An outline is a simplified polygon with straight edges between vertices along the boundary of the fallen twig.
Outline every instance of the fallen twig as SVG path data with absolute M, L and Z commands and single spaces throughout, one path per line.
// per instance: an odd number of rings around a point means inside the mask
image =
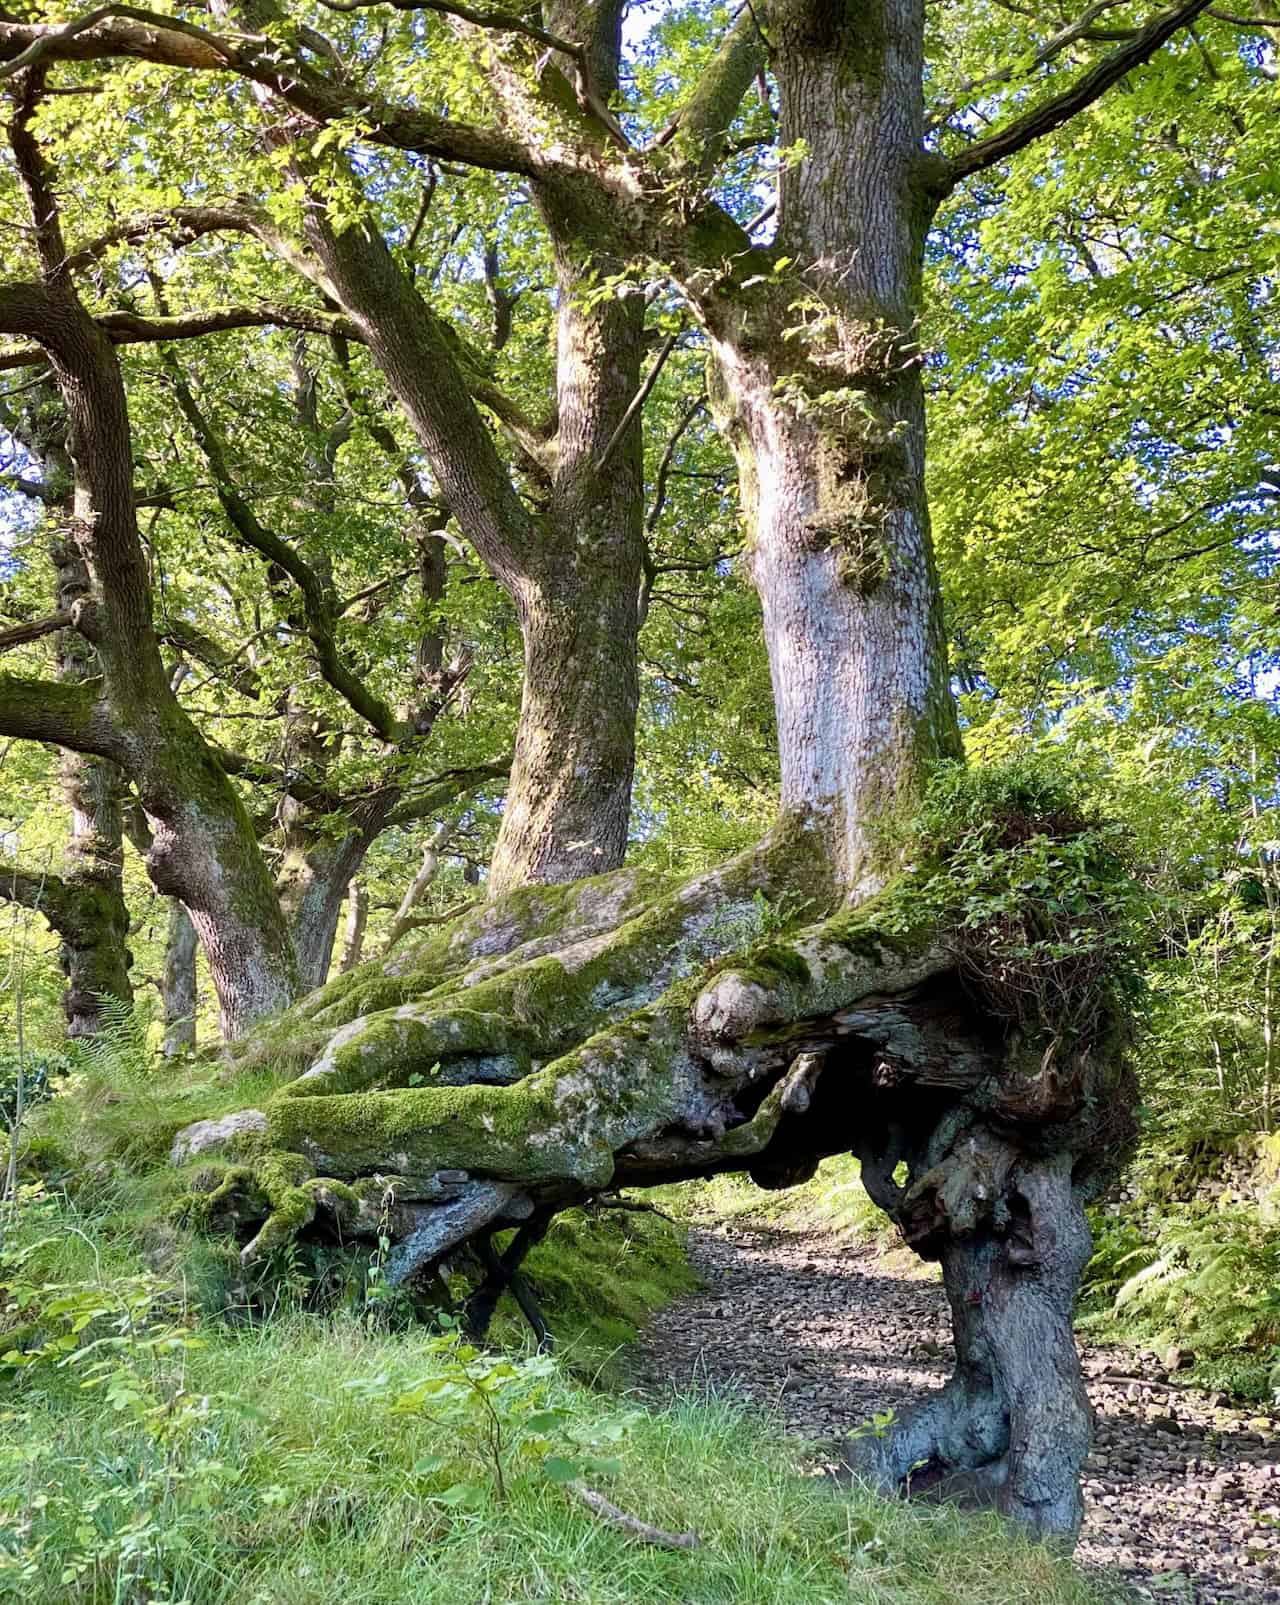
M 652 1546 L 670 1549 L 691 1550 L 700 1547 L 700 1538 L 693 1532 L 675 1534 L 657 1528 L 625 1512 L 578 1479 L 566 1484 L 567 1489 L 596 1516 L 609 1525 Z

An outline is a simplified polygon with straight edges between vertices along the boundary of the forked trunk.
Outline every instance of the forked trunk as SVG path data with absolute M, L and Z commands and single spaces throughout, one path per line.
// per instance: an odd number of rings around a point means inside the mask
M 582 303 L 599 263 L 561 258 L 557 265 L 560 292 L 557 367 L 558 435 L 526 449 L 544 458 L 537 472 L 549 481 L 549 505 L 536 517 L 526 509 L 471 398 L 448 331 L 419 295 L 370 223 L 336 229 L 317 211 L 308 235 L 345 310 L 360 326 L 368 347 L 421 442 L 450 512 L 516 606 L 524 639 L 524 692 L 504 818 L 489 875 L 491 895 L 528 883 L 564 881 L 614 868 L 622 862 L 629 814 L 638 687 L 636 659 L 642 550 L 642 467 L 638 421 L 625 419 L 637 387 L 643 342 L 643 308 L 632 298 L 591 310 Z

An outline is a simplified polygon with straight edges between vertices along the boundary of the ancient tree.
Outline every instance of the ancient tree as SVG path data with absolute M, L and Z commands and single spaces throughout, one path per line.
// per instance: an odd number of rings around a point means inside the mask
M 1016 64 L 997 66 L 926 123 L 925 7 L 916 0 L 781 0 L 744 9 L 671 122 L 642 146 L 610 107 L 618 13 L 588 4 L 548 8 L 540 19 L 433 2 L 429 43 L 462 45 L 482 58 L 489 116 L 460 122 L 398 95 L 357 19 L 256 11 L 222 30 L 122 8 L 90 14 L 82 24 L 0 23 L 0 52 L 22 70 L 122 56 L 248 82 L 306 193 L 302 265 L 369 346 L 424 445 L 451 511 L 519 602 L 529 644 L 527 705 L 547 750 L 603 750 L 608 734 L 582 730 L 563 690 L 599 656 L 615 607 L 592 562 L 595 523 L 631 418 L 621 382 L 592 414 L 599 451 L 576 503 L 560 477 L 587 460 L 586 424 L 570 426 L 596 351 L 631 351 L 594 299 L 563 295 L 561 408 L 549 492 L 523 499 L 496 457 L 459 357 L 386 243 L 338 182 L 311 166 L 326 127 L 352 127 L 366 146 L 514 176 L 535 200 L 567 276 L 621 269 L 671 285 L 707 340 L 711 407 L 737 458 L 750 570 L 763 602 L 783 771 L 778 824 L 757 848 L 690 882 L 662 887 L 625 869 L 556 887 L 582 864 L 496 872 L 496 896 L 444 930 L 331 982 L 252 1041 L 283 1082 L 267 1105 L 179 1134 L 172 1158 L 190 1174 L 189 1213 L 240 1234 L 250 1264 L 301 1232 L 392 1237 L 391 1278 L 411 1284 L 464 1244 L 514 1226 L 516 1239 L 488 1259 L 490 1303 L 550 1214 L 608 1189 L 745 1168 L 764 1185 L 787 1185 L 836 1150 L 860 1154 L 867 1186 L 916 1249 L 941 1261 L 954 1313 L 958 1368 L 950 1385 L 858 1458 L 888 1488 L 961 1477 L 1038 1532 L 1073 1534 L 1089 1423 L 1069 1317 L 1088 1242 L 1081 1200 L 1126 1142 L 1130 1101 L 1119 1000 L 1097 967 L 1063 970 L 1043 942 L 1048 906 L 1005 911 L 985 945 L 967 944 L 938 890 L 957 869 L 956 844 L 912 829 L 928 772 L 958 751 L 925 502 L 919 287 L 928 227 L 946 194 L 1088 107 L 1207 7 L 1199 0 L 1100 33 L 1091 7 Z M 773 238 L 759 244 L 716 187 L 742 97 L 766 70 L 776 91 L 780 164 Z M 1092 827 L 1060 801 L 1014 790 L 971 826 L 992 853 L 1056 842 L 1077 863 Z M 1005 83 L 1016 93 L 983 109 L 995 130 L 975 139 L 974 97 Z M 533 484 L 542 447 L 508 408 Z M 242 209 L 207 226 L 274 231 Z M 188 214 L 141 221 L 140 229 L 203 227 Z M 553 699 L 541 706 L 540 675 L 554 669 Z
M 72 1035 L 92 1031 L 103 995 L 129 999 L 127 919 L 121 884 L 123 837 L 132 836 L 157 890 L 181 902 L 206 953 L 228 1039 L 324 980 L 347 887 L 379 832 L 434 818 L 473 790 L 506 774 L 506 759 L 444 771 L 432 785 L 407 788 L 408 761 L 424 751 L 471 665 L 465 649 L 449 651 L 431 612 L 444 587 L 444 567 L 430 499 L 410 475 L 405 490 L 417 537 L 416 569 L 426 621 L 417 645 L 415 684 L 401 705 L 381 695 L 347 662 L 340 625 L 350 602 L 338 596 L 326 557 L 311 561 L 259 515 L 240 485 L 216 425 L 203 411 L 175 355 L 164 348 L 162 362 L 178 411 L 202 452 L 229 538 L 263 564 L 266 585 L 295 635 L 309 643 L 322 679 L 381 743 L 386 778 L 345 795 L 331 773 L 344 736 L 288 695 L 277 710 L 285 734 L 281 762 L 264 762 L 207 739 L 178 696 L 193 663 L 230 674 L 234 656 L 192 622 L 156 618 L 156 598 L 137 519 L 148 498 L 137 484 L 129 401 L 114 340 L 83 304 L 63 234 L 52 167 L 30 125 L 43 96 L 43 74 L 20 74 L 8 126 L 14 173 L 31 217 L 36 277 L 0 289 L 0 327 L 35 342 L 15 360 L 50 365 L 9 426 L 43 473 L 19 487 L 50 510 L 57 611 L 6 632 L 3 645 L 15 647 L 52 635 L 58 641 L 58 679 L 0 674 L 0 727 L 8 736 L 58 745 L 74 831 L 63 873 L 9 869 L 0 894 L 36 907 L 61 936 L 69 980 L 67 1006 Z M 234 777 L 275 789 L 277 802 L 265 819 L 251 819 Z M 156 321 L 132 320 L 148 340 L 182 330 L 160 307 Z M 323 499 L 332 488 L 324 463 L 311 462 L 311 495 Z M 238 686 L 254 695 L 251 658 L 234 674 Z M 300 409 L 312 392 L 305 368 L 295 385 Z M 275 863 L 263 850 L 273 836 L 281 847 Z

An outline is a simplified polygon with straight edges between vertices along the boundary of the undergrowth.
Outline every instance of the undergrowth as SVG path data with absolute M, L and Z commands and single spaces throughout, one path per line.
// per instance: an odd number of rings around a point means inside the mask
M 366 1311 L 316 1318 L 283 1308 L 273 1319 L 233 1325 L 198 1316 L 176 1275 L 156 1273 L 103 1236 L 100 1222 L 53 1198 L 8 1232 L 2 1277 L 40 1333 L 9 1372 L 0 1445 L 0 1598 L 84 1605 L 332 1605 L 447 1605 L 484 1600 L 493 1605 L 769 1605 L 1095 1605 L 1103 1596 L 1071 1566 L 986 1520 L 836 1490 L 794 1471 L 797 1450 L 762 1420 L 714 1398 L 688 1397 L 659 1412 L 575 1381 L 562 1366 L 526 1352 L 478 1354 L 449 1331 L 389 1330 Z M 572 1493 L 580 1479 L 641 1520 L 701 1537 L 696 1551 L 669 1551 L 636 1543 L 596 1521 Z
M 730 1222 L 743 1226 L 801 1233 L 821 1230 L 847 1242 L 886 1253 L 901 1249 L 901 1239 L 887 1216 L 872 1203 L 861 1182 L 859 1162 L 851 1154 L 824 1159 L 812 1180 L 783 1190 L 764 1190 L 743 1175 L 729 1174 L 655 1190 L 663 1208 L 682 1220 L 704 1224 Z M 915 1256 L 901 1250 L 913 1266 L 925 1267 Z

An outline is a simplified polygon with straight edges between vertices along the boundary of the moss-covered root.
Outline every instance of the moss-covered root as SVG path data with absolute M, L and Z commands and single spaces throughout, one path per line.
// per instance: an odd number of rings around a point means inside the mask
M 611 1185 L 620 1164 L 639 1177 L 748 1166 L 771 1142 L 785 1115 L 800 1116 L 823 1063 L 822 1055 L 794 1053 L 795 1030 L 837 1038 L 863 1029 L 893 1044 L 900 1063 L 941 1055 L 904 1014 L 884 1007 L 884 996 L 917 987 L 947 963 L 927 940 L 887 936 L 889 923 L 870 911 L 858 922 L 830 920 L 754 947 L 731 966 L 686 976 L 686 957 L 656 958 L 651 941 L 672 931 L 670 909 L 652 908 L 591 949 L 575 972 L 561 959 L 540 958 L 469 989 L 467 1010 L 451 1007 L 360 1022 L 336 1034 L 326 1058 L 261 1112 L 243 1112 L 232 1123 L 237 1141 L 303 1159 L 308 1176 L 254 1174 L 271 1214 L 249 1253 L 257 1257 L 314 1219 L 319 1176 L 350 1184 L 389 1173 L 402 1177 L 405 1196 L 438 1205 L 441 1178 L 460 1176 L 477 1185 L 505 1184 L 540 1203 L 580 1197 Z M 495 1047 L 528 1059 L 539 1035 L 560 1034 L 556 1000 L 581 1043 L 510 1084 L 443 1085 L 450 1067 L 493 1063 Z M 412 1222 L 415 1238 L 442 1253 L 488 1221 L 475 1193 L 476 1217 L 453 1198 L 434 1226 Z M 710 901 L 710 912 L 739 909 L 744 886 L 721 878 Z M 706 935 L 707 901 L 684 898 L 677 930 L 688 940 L 694 918 Z M 178 1159 L 222 1135 L 222 1126 L 183 1133 L 174 1147 Z M 625 1003 L 649 991 L 674 970 L 679 977 L 647 1007 L 625 1011 Z M 363 1090 L 374 1063 L 379 1075 L 424 1083 Z M 524 1022 L 502 1015 L 520 999 Z M 430 1057 L 428 1069 L 406 1076 L 406 1067 Z M 856 1007 L 869 994 L 879 1000 L 869 1013 Z M 953 1035 L 951 1053 L 962 1062 L 963 1046 Z M 569 974 L 575 982 L 569 1003 L 562 989 Z
M 514 1081 L 528 1071 L 531 1057 L 547 1058 L 565 1052 L 606 1024 L 656 1000 L 667 987 L 753 940 L 764 925 L 828 907 L 834 894 L 816 834 L 789 820 L 747 853 L 672 890 L 636 872 L 622 871 L 565 887 L 529 887 L 461 918 L 456 927 L 431 938 L 410 969 L 398 968 L 399 958 L 343 976 L 259 1032 L 249 1055 L 256 1060 L 309 1065 L 296 1094 L 309 1096 L 438 1081 Z
M 245 1268 L 263 1261 L 286 1247 L 321 1214 L 327 1215 L 340 1235 L 375 1239 L 398 1223 L 404 1230 L 404 1207 L 397 1197 L 398 1177 L 364 1177 L 351 1184 L 316 1175 L 313 1165 L 299 1152 L 256 1145 L 251 1155 L 236 1162 L 208 1165 L 196 1172 L 191 1190 L 179 1199 L 174 1210 L 178 1218 L 208 1230 L 242 1232 L 258 1227 L 239 1255 Z

